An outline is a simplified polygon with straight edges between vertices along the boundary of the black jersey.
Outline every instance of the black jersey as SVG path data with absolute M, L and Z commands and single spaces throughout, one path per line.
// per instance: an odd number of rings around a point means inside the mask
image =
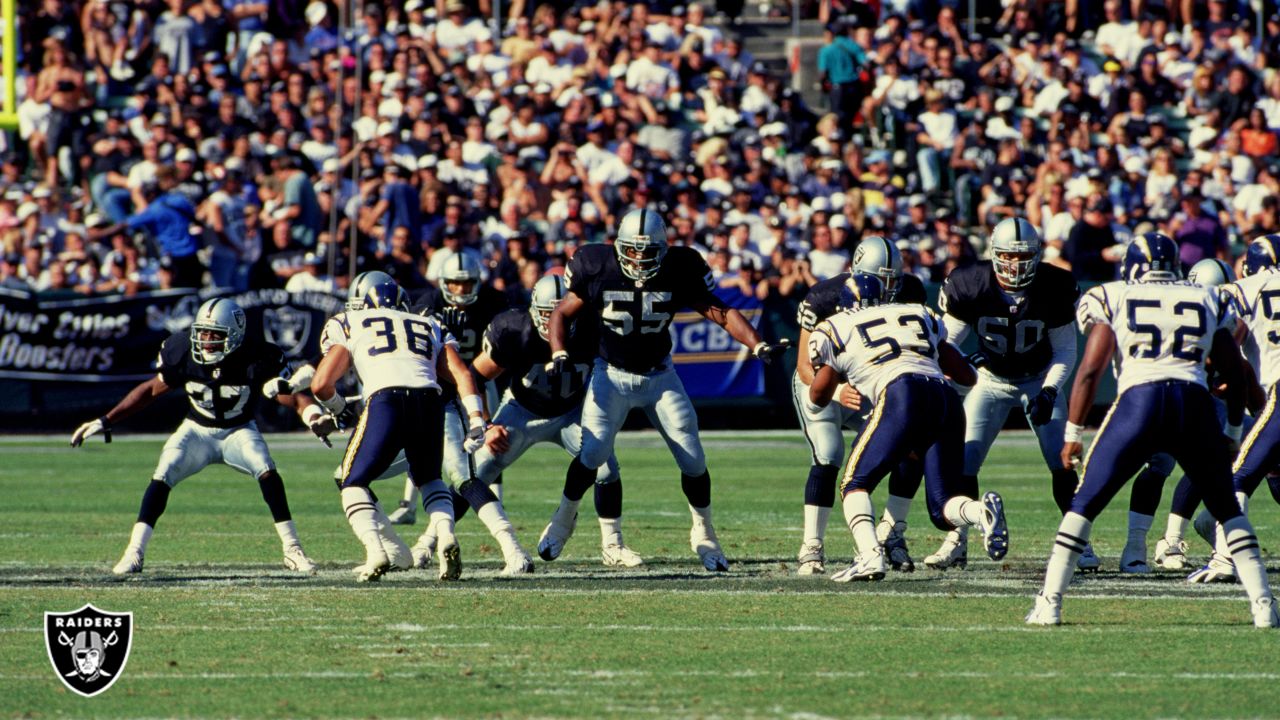
M 979 347 L 988 360 L 988 369 L 995 375 L 1010 379 L 1024 379 L 1044 373 L 1051 361 L 1052 351 L 1047 331 L 1074 322 L 1075 308 L 1080 292 L 1075 280 L 1068 271 L 1041 263 L 1032 284 L 1016 296 L 1000 288 L 992 264 L 986 263 L 953 271 L 944 284 L 939 300 L 940 309 L 970 326 L 978 337 Z
M 695 305 L 716 305 L 720 302 L 713 292 L 715 285 L 709 267 L 697 251 L 689 247 L 679 246 L 669 248 L 657 274 L 642 284 L 623 275 L 613 247 L 608 245 L 587 245 L 576 251 L 565 273 L 565 287 L 584 301 L 599 324 L 599 355 L 612 365 L 631 372 L 644 373 L 662 366 L 673 348 L 669 327 L 677 311 Z
M 499 314 L 487 329 L 484 338 L 484 351 L 510 376 L 510 389 L 516 401 L 528 411 L 545 418 L 557 417 L 571 411 L 581 404 L 596 356 L 599 341 L 587 332 L 571 332 L 567 349 L 570 361 L 569 371 L 552 382 L 544 369 L 551 358 L 550 344 L 540 336 L 527 310 L 512 309 Z
M 424 304 L 415 307 L 414 311 L 424 315 L 435 315 L 444 321 L 446 328 L 457 341 L 459 355 L 467 364 L 471 363 L 480 352 L 482 338 L 486 329 L 495 317 L 510 307 L 506 295 L 491 287 L 482 285 L 479 289 L 478 297 L 471 305 L 452 307 L 445 299 L 443 293 L 437 292 L 424 299 Z
M 168 387 L 182 389 L 189 398 L 188 418 L 202 425 L 218 428 L 236 427 L 252 421 L 262 396 L 261 388 L 270 379 L 281 376 L 286 364 L 283 351 L 276 345 L 246 337 L 242 345 L 217 364 L 200 364 L 193 359 L 189 332 L 183 331 L 170 336 L 162 346 L 159 361 L 159 376 Z
M 817 325 L 837 312 L 840 295 L 851 274 L 846 272 L 819 282 L 812 286 L 798 308 L 797 321 L 802 329 L 812 332 Z M 899 281 L 898 291 L 892 302 L 907 304 L 927 304 L 927 293 L 922 281 L 917 276 L 904 274 Z

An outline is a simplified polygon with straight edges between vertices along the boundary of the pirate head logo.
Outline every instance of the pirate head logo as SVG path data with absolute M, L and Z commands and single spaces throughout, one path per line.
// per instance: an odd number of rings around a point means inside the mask
M 275 308 L 266 308 L 263 313 L 263 325 L 265 338 L 270 342 L 280 347 L 290 357 L 299 355 L 304 351 L 307 340 L 310 336 L 311 312 L 286 306 Z
M 105 612 L 87 604 L 78 610 L 68 613 L 45 612 L 45 637 L 48 654 L 55 671 L 66 686 L 74 692 L 87 697 L 103 692 L 113 684 L 124 669 L 130 651 L 132 634 L 132 613 L 117 613 Z

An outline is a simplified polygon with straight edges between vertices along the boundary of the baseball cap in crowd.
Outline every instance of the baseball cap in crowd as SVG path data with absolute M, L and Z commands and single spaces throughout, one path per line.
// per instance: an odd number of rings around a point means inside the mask
M 1091 212 L 1098 212 L 1106 215 L 1111 213 L 1113 209 L 1111 201 L 1106 196 L 1100 195 L 1096 195 L 1089 200 L 1086 207 L 1086 211 Z
M 178 149 L 175 155 L 175 162 L 179 163 L 188 162 L 196 163 L 196 154 L 191 148 L 183 147 Z
M 810 203 L 810 207 L 813 212 L 830 212 L 831 206 L 829 199 L 824 196 L 819 196 L 812 199 Z
M 867 161 L 868 165 L 880 164 L 881 163 L 887 164 L 890 159 L 889 153 L 884 150 L 875 150 L 867 155 Z
M 848 221 L 844 215 L 838 214 L 831 217 L 828 222 L 829 227 L 833 229 L 848 229 L 850 226 Z
M 1123 168 L 1126 173 L 1139 174 L 1146 175 L 1146 166 L 1141 157 L 1134 155 L 1126 159 L 1123 164 Z
M 998 113 L 1003 113 L 1013 111 L 1015 103 L 1013 98 L 1008 96 L 999 96 L 994 103 L 994 110 Z

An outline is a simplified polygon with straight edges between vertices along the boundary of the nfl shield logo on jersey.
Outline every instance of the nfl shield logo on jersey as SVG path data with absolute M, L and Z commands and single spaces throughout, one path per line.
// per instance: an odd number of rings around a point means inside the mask
M 65 613 L 46 612 L 44 628 L 47 652 L 56 674 L 69 689 L 86 697 L 94 696 L 106 690 L 117 680 L 124 669 L 130 652 L 132 635 L 132 612 L 116 613 L 103 611 L 87 604 L 76 611 Z
M 298 356 L 304 349 L 304 345 L 310 336 L 311 312 L 285 306 L 277 308 L 268 308 L 264 310 L 263 317 L 264 334 L 267 341 L 280 347 L 287 356 Z

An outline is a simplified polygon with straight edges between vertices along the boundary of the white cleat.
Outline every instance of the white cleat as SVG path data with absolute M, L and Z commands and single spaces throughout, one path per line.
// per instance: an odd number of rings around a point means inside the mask
M 926 557 L 923 561 L 926 567 L 937 570 L 945 570 L 953 567 L 963 569 L 967 564 L 967 536 L 963 535 L 958 531 L 950 531 L 942 544 L 934 553 Z
M 128 547 L 120 560 L 112 569 L 112 573 L 116 575 L 126 575 L 140 573 L 143 567 L 144 559 L 142 551 L 132 547 Z
M 1038 593 L 1035 600 L 1035 605 L 1025 618 L 1025 623 L 1031 625 L 1054 626 L 1061 625 L 1061 594 L 1055 594 L 1048 596 Z
M 1091 544 L 1086 544 L 1084 550 L 1077 560 L 1077 569 L 1086 572 L 1094 572 L 1098 571 L 1101 565 L 1100 559 L 1094 551 Z
M 505 559 L 505 563 L 501 574 L 507 576 L 530 574 L 534 573 L 534 565 L 529 555 L 522 550 L 517 553 L 514 553 Z
M 803 576 L 818 575 L 825 574 L 825 554 L 823 542 L 819 540 L 810 540 L 803 544 L 798 554 L 798 564 L 797 574 Z
M 1280 627 L 1280 613 L 1278 613 L 1275 601 L 1273 597 L 1267 597 L 1259 598 L 1252 603 L 1252 613 L 1254 626 L 1260 628 L 1276 628 Z
M 913 572 L 915 568 L 914 561 L 910 556 L 905 540 L 905 533 L 906 523 L 892 523 L 882 520 L 877 526 L 876 531 L 877 539 L 885 550 L 889 563 L 893 570 L 908 573 Z
M 380 537 L 384 551 L 387 555 L 390 563 L 389 571 L 407 570 L 416 566 L 416 560 L 410 547 L 392 530 L 388 527 L 385 533 L 380 533 Z
M 644 562 L 640 556 L 624 544 L 609 544 L 602 547 L 601 553 L 603 564 L 609 567 L 621 567 L 632 568 L 641 566 Z
M 713 527 L 703 522 L 695 522 L 691 528 L 690 537 L 691 548 L 699 557 L 705 569 L 711 572 L 725 572 L 729 570 L 729 564 L 723 553 Z
M 412 555 L 414 568 L 427 568 L 431 563 L 436 550 L 437 538 L 433 532 L 425 532 L 410 550 Z
M 304 552 L 300 546 L 295 544 L 284 548 L 283 553 L 283 561 L 286 568 L 301 573 L 308 575 L 316 575 L 317 571 L 317 566 Z
M 1223 556 L 1215 551 L 1211 556 L 1207 564 L 1196 570 L 1188 576 L 1187 581 L 1191 583 L 1231 583 L 1236 581 L 1234 564 L 1231 558 Z
M 460 548 L 455 537 L 450 529 L 442 526 L 437 529 L 437 551 L 439 566 L 439 579 L 443 581 L 451 581 L 460 579 L 462 567 L 460 555 Z
M 1166 538 L 1162 538 L 1156 542 L 1153 560 L 1156 567 L 1171 570 L 1185 570 L 1188 564 L 1186 555 L 1187 547 L 1186 543 L 1180 540 L 1171 544 Z
M 831 576 L 832 581 L 841 583 L 856 582 L 872 582 L 882 580 L 887 573 L 888 567 L 882 547 L 860 554 L 849 567 Z
M 1127 574 L 1147 574 L 1151 573 L 1151 569 L 1146 560 L 1146 551 L 1145 544 L 1132 546 L 1126 544 L 1120 559 L 1120 572 Z
M 388 518 L 391 524 L 396 525 L 413 525 L 416 521 L 416 508 L 414 504 L 408 501 L 401 500 L 398 507 L 389 514 Z
M 539 556 L 545 561 L 553 561 L 559 557 L 563 550 L 566 543 L 572 536 L 576 528 L 577 515 L 576 512 L 571 522 L 567 525 L 559 524 L 555 518 L 547 525 L 540 537 L 537 549 Z

